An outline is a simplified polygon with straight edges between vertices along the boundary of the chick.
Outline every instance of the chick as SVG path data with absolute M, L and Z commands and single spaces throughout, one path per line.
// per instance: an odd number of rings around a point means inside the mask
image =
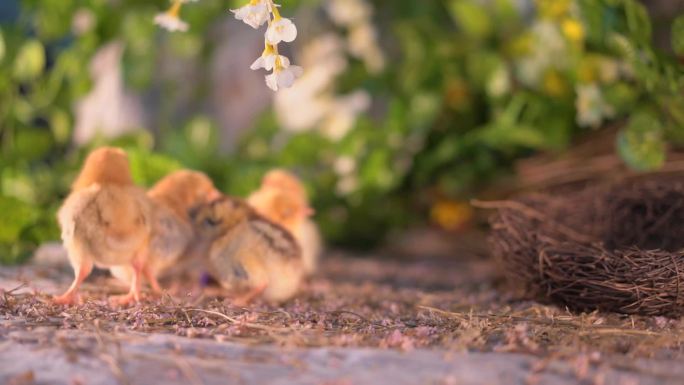
M 322 241 L 317 225 L 309 217 L 315 212 L 310 208 L 306 191 L 304 187 L 297 177 L 284 170 L 276 169 L 267 173 L 263 178 L 260 188 L 248 197 L 248 203 L 260 214 L 272 221 L 282 226 L 292 233 L 302 249 L 302 255 L 306 274 L 311 275 L 316 271 L 320 255 L 322 251 Z
M 185 170 L 181 170 L 169 174 L 154 185 L 146 194 L 152 202 L 153 213 L 152 232 L 147 260 L 142 272 L 155 292 L 162 292 L 157 279 L 175 267 L 182 268 L 183 262 L 189 262 L 182 260 L 195 236 L 189 215 L 189 211 L 194 208 L 220 197 L 220 193 L 214 186 L 210 178 L 200 172 Z M 119 266 L 111 268 L 112 275 L 126 283 L 130 283 L 133 277 L 133 269 L 129 266 Z
M 82 169 L 72 187 L 72 191 L 58 211 L 58 221 L 62 231 L 62 239 L 75 274 L 75 278 L 71 286 L 63 295 L 55 297 L 54 302 L 62 304 L 71 304 L 79 300 L 78 293 L 79 286 L 90 273 L 94 265 L 101 267 L 130 266 L 133 272 L 129 293 L 125 295 L 111 298 L 118 305 L 140 300 L 140 277 L 147 253 L 150 236 L 151 211 L 150 202 L 143 190 L 133 185 L 127 156 L 123 150 L 116 148 L 104 147 L 95 150 L 88 156 Z
M 192 215 L 201 242 L 206 242 L 205 253 L 209 272 L 222 286 L 237 295 L 235 303 L 239 305 L 246 304 L 259 295 L 271 302 L 280 302 L 291 298 L 298 290 L 304 275 L 300 248 L 291 234 L 280 226 L 259 215 L 245 202 L 237 198 L 223 197 L 197 209 Z

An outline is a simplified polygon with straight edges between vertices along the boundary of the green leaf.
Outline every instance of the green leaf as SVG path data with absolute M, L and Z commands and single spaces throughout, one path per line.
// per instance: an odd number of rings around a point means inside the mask
M 651 41 L 652 28 L 648 12 L 643 5 L 634 0 L 628 0 L 624 2 L 628 28 L 632 35 L 631 36 L 643 44 Z
M 45 53 L 44 48 L 40 41 L 36 40 L 28 40 L 19 50 L 14 63 L 14 75 L 17 80 L 22 81 L 29 81 L 35 79 L 43 72 L 45 65 Z
M 50 117 L 50 126 L 54 137 L 56 142 L 60 144 L 65 144 L 69 141 L 71 132 L 71 124 L 69 114 L 62 109 L 56 108 L 52 113 Z
M 637 58 L 637 50 L 629 39 L 625 36 L 621 34 L 617 33 L 612 33 L 608 39 L 608 44 L 609 48 L 619 56 L 631 62 L 635 61 Z
M 660 121 L 653 114 L 646 112 L 639 112 L 632 116 L 626 128 L 619 133 L 617 140 L 618 150 L 621 156 L 626 163 L 635 170 L 643 171 L 656 170 L 663 166 L 666 158 L 666 146 L 663 136 L 663 129 Z
M 43 158 L 52 150 L 53 140 L 50 132 L 44 129 L 34 128 L 25 128 L 18 131 L 17 130 L 14 145 L 14 155 L 20 159 L 29 160 L 34 160 Z
M 150 186 L 168 174 L 183 167 L 178 161 L 165 155 L 149 153 L 149 152 L 136 149 L 127 149 L 127 151 L 130 161 L 133 178 L 136 183 L 146 186 Z
M 187 142 L 194 149 L 205 153 L 213 151 L 218 148 L 218 142 L 219 142 L 217 129 L 214 125 L 211 119 L 205 116 L 197 116 L 188 122 L 188 123 L 184 129 Z
M 452 0 L 449 5 L 449 9 L 453 17 L 464 32 L 474 38 L 482 39 L 486 37 L 491 33 L 492 29 L 491 19 L 485 9 L 479 4 L 470 0 Z
M 440 111 L 441 103 L 442 101 L 436 93 L 422 92 L 415 94 L 411 99 L 407 118 L 411 128 L 417 129 L 422 129 L 429 126 L 435 119 Z
M 637 88 L 626 82 L 619 82 L 609 85 L 604 88 L 604 96 L 607 103 L 614 108 L 617 115 L 627 114 L 633 111 L 639 95 Z
M 38 218 L 39 214 L 37 209 L 17 199 L 0 195 L 0 212 L 2 212 L 2 216 L 0 216 L 0 243 L 9 243 L 17 241 L 22 230 L 27 226 L 31 224 Z
M 488 145 L 494 148 L 503 149 L 512 148 L 516 146 L 520 146 L 528 148 L 542 148 L 546 147 L 547 142 L 544 134 L 534 127 L 521 124 L 516 124 L 512 125 L 499 123 L 495 122 L 482 129 L 479 134 L 479 139 Z
M 680 16 L 673 22 L 672 29 L 672 46 L 675 53 L 680 56 L 684 55 L 684 16 Z

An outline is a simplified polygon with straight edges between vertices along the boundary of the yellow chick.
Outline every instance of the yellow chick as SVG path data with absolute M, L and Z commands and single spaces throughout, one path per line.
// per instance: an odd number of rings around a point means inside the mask
M 182 260 L 195 236 L 189 214 L 190 210 L 215 199 L 221 196 L 220 192 L 215 188 L 211 179 L 203 173 L 189 170 L 181 170 L 169 174 L 154 185 L 147 193 L 152 203 L 153 213 L 152 232 L 149 249 L 149 254 L 142 272 L 155 292 L 162 292 L 157 279 L 173 268 L 181 265 Z M 125 283 L 131 283 L 133 276 L 133 269 L 129 266 L 118 266 L 111 268 L 112 275 Z
M 304 277 L 304 272 L 300 248 L 291 234 L 280 226 L 259 215 L 245 202 L 239 199 L 228 197 L 223 197 L 197 209 L 192 215 L 194 224 L 202 241 L 206 242 L 206 260 L 209 272 L 223 287 L 236 294 L 235 304 L 243 306 L 259 295 L 271 302 L 279 302 L 287 300 L 296 294 Z
M 79 286 L 90 273 L 95 264 L 99 267 L 130 266 L 133 272 L 129 293 L 125 295 L 112 297 L 113 302 L 123 305 L 140 299 L 140 284 L 141 272 L 145 262 L 150 234 L 151 212 L 150 203 L 143 190 L 134 186 L 131 176 L 129 162 L 125 152 L 119 148 L 104 147 L 95 150 L 88 156 L 82 169 L 72 187 L 72 191 L 58 211 L 58 220 L 62 233 L 62 239 L 75 274 L 75 278 L 69 289 L 63 294 L 54 298 L 54 302 L 62 304 L 73 304 L 79 300 L 78 293 Z
M 310 208 L 306 191 L 303 185 L 297 177 L 285 170 L 275 169 L 267 173 L 263 178 L 260 188 L 248 197 L 248 203 L 260 214 L 272 221 L 282 226 L 291 232 L 300 245 L 306 274 L 311 275 L 316 271 L 320 255 L 322 251 L 322 241 L 317 225 L 309 218 L 315 212 Z

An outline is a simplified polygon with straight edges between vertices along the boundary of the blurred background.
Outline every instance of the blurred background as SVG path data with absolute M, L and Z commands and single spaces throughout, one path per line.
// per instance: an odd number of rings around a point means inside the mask
M 153 17 L 170 6 L 168 0 L 1 0 L 0 13 L 0 262 L 19 263 L 39 244 L 59 238 L 55 215 L 87 151 L 101 144 L 114 144 L 128 149 L 136 181 L 147 186 L 174 169 L 185 167 L 206 171 L 224 192 L 243 196 L 256 187 L 265 171 L 275 166 L 292 169 L 305 180 L 326 239 L 335 246 L 366 249 L 382 242 L 387 235 L 417 226 L 431 226 L 449 232 L 465 231 L 473 222 L 472 198 L 498 198 L 518 191 L 636 171 L 676 169 L 684 162 L 677 149 L 684 141 L 684 17 L 684 1 L 590 0 L 318 0 L 282 1 L 282 13 L 296 22 L 300 34 L 285 54 L 306 71 L 293 88 L 274 93 L 265 86 L 263 73 L 248 69 L 263 49 L 263 31 L 256 32 L 227 12 L 244 4 L 238 1 L 204 0 L 184 5 L 180 16 L 191 26 L 187 33 L 169 33 L 153 25 Z

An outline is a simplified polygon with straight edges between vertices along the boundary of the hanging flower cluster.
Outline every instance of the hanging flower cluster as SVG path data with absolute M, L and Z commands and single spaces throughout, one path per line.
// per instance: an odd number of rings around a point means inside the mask
M 284 88 L 290 88 L 294 83 L 295 79 L 302 75 L 302 68 L 291 64 L 288 58 L 279 54 L 278 45 L 282 42 L 288 43 L 294 41 L 297 36 L 297 29 L 294 23 L 289 19 L 281 17 L 278 7 L 272 0 L 251 0 L 248 4 L 236 10 L 232 10 L 236 19 L 241 20 L 256 30 L 267 22 L 268 26 L 265 35 L 265 47 L 261 56 L 254 61 L 250 68 L 255 71 L 262 68 L 272 73 L 264 77 L 268 87 L 275 91 Z
M 188 30 L 189 25 L 180 18 L 180 12 L 181 8 L 184 3 L 195 2 L 199 0 L 173 0 L 171 7 L 165 12 L 156 15 L 154 19 L 154 23 L 165 29 L 172 32 L 176 31 L 185 32 Z

